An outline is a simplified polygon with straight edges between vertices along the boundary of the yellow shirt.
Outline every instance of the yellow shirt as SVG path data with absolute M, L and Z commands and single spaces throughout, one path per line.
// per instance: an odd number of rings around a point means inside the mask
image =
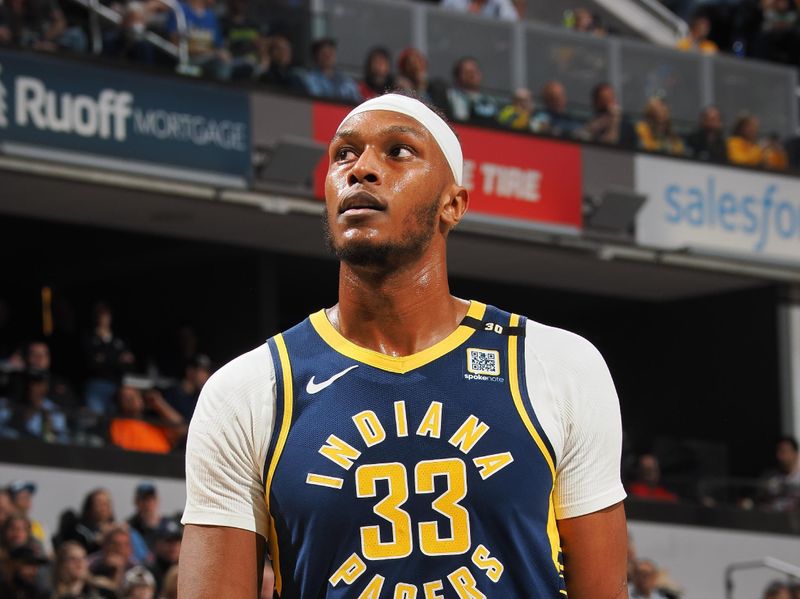
M 663 152 L 675 155 L 681 155 L 685 154 L 685 150 L 683 142 L 677 135 L 656 137 L 647 121 L 639 121 L 636 125 L 636 130 L 640 146 L 643 150 L 658 152 Z
M 785 150 L 781 148 L 772 147 L 768 147 L 763 150 L 763 161 L 766 168 L 773 170 L 788 170 L 788 156 Z
M 698 44 L 695 41 L 688 37 L 684 37 L 677 42 L 677 49 L 688 51 L 691 50 L 696 50 L 705 53 L 712 54 L 718 52 L 718 47 L 712 40 L 704 40 Z
M 739 136 L 731 136 L 728 140 L 727 144 L 728 158 L 731 163 L 750 166 L 758 166 L 762 165 L 764 159 L 761 147 L 756 143 L 751 142 Z

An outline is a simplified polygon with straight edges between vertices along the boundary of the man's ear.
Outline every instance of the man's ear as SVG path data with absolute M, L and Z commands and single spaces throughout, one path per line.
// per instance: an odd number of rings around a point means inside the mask
M 469 193 L 466 188 L 453 183 L 446 191 L 444 195 L 444 203 L 441 215 L 441 223 L 444 231 L 448 232 L 459 224 L 468 208 L 469 200 Z

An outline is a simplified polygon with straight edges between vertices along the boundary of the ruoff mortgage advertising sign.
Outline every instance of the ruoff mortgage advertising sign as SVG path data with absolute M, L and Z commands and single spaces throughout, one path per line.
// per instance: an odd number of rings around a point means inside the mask
M 649 197 L 637 216 L 637 240 L 639 244 L 674 249 L 686 248 L 726 255 L 739 255 L 744 258 L 780 262 L 800 262 L 800 179 L 777 174 L 753 172 L 741 169 L 638 155 L 635 160 L 635 178 L 637 191 Z
M 201 83 L 140 74 L 132 71 L 111 69 L 16 52 L 0 51 L 0 140 L 11 154 L 10 146 L 61 151 L 66 157 L 71 152 L 97 157 L 98 164 L 111 162 L 115 168 L 148 172 L 147 165 L 153 165 L 160 175 L 187 179 L 187 172 L 213 174 L 245 180 L 250 176 L 250 108 L 246 93 Z

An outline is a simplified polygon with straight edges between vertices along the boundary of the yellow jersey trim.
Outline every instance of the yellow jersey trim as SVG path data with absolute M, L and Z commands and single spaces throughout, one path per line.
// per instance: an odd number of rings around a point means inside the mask
M 280 364 L 283 377 L 283 416 L 274 452 L 269 466 L 265 488 L 265 497 L 270 518 L 269 525 L 269 543 L 273 568 L 275 577 L 275 586 L 279 595 L 282 590 L 282 579 L 277 534 L 274 520 L 269 509 L 269 499 L 273 477 L 287 438 L 292 419 L 293 399 L 293 382 L 290 360 L 283 336 L 279 334 L 274 339 L 278 351 Z
M 324 309 L 310 315 L 311 324 L 323 340 L 333 349 L 341 354 L 365 364 L 390 372 L 404 374 L 427 364 L 452 351 L 468 340 L 475 331 L 472 327 L 460 325 L 449 335 L 429 348 L 407 356 L 396 357 L 383 354 L 357 345 L 340 334 L 328 319 Z M 486 308 L 485 304 L 472 300 L 465 316 L 479 320 L 483 318 Z
M 518 336 L 510 335 L 508 345 L 509 384 L 514 403 L 520 417 L 529 433 L 532 437 L 549 467 L 554 484 L 555 482 L 555 466 L 550 454 L 545 445 L 543 440 L 533 424 L 524 406 L 519 382 L 518 359 Z M 557 526 L 553 500 L 554 485 L 551 490 L 548 511 L 547 532 L 551 547 L 551 556 L 558 574 L 563 574 L 563 567 L 559 559 L 560 547 L 560 537 Z M 509 326 L 514 327 L 519 325 L 520 317 L 516 314 L 512 314 L 510 319 Z

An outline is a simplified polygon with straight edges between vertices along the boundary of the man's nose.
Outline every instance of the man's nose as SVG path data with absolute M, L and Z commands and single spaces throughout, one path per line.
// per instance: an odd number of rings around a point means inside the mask
M 380 184 L 381 180 L 380 167 L 377 156 L 375 151 L 370 148 L 366 148 L 359 157 L 353 166 L 348 176 L 348 184 L 353 185 L 357 183 L 365 183 Z

